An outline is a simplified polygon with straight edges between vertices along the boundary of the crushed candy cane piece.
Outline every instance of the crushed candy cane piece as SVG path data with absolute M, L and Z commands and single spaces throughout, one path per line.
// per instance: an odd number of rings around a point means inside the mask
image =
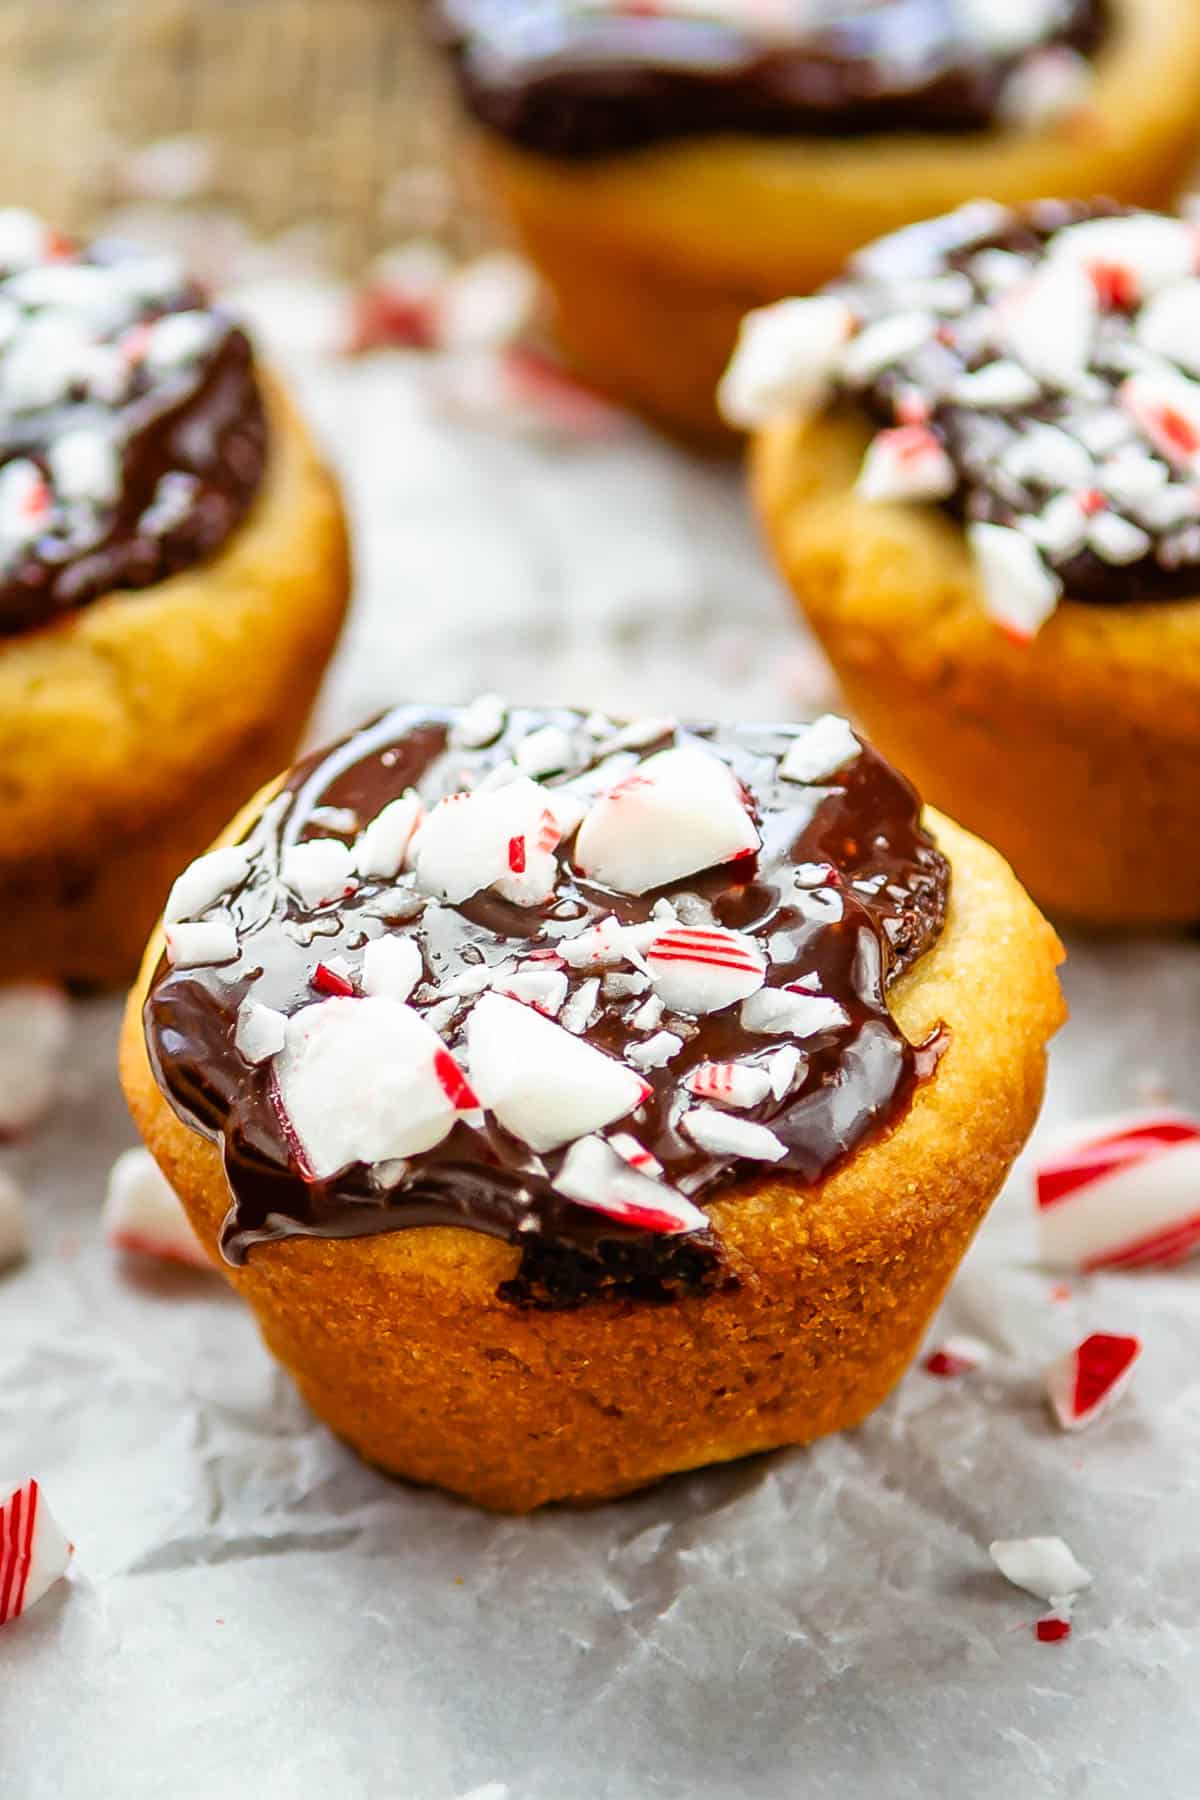
M 1006 1579 L 1041 1599 L 1054 1603 L 1071 1597 L 1090 1586 L 1093 1578 L 1078 1562 L 1065 1542 L 1058 1537 L 1031 1538 L 993 1541 L 989 1546 L 989 1556 Z
M 708 1216 L 672 1188 L 653 1177 L 599 1136 L 587 1135 L 573 1143 L 554 1182 L 555 1188 L 572 1200 L 601 1211 L 619 1222 L 642 1229 L 665 1233 L 681 1233 L 707 1229 Z
M 807 1061 L 795 1046 L 787 1045 L 772 1053 L 765 1065 L 769 1073 L 772 1094 L 777 1101 L 781 1101 L 795 1084 L 797 1077 L 807 1066 Z
M 423 892 L 457 905 L 489 887 L 519 906 L 541 905 L 553 892 L 557 875 L 558 826 L 548 803 L 548 792 L 525 776 L 521 776 L 495 790 L 453 794 L 441 800 L 426 817 L 414 839 L 411 851 L 416 884 Z
M 1035 1626 L 1035 1636 L 1039 1642 L 1057 1642 L 1062 1641 L 1071 1635 L 1072 1627 L 1071 1621 L 1060 1613 L 1052 1613 L 1037 1620 Z
M 683 1047 L 683 1039 L 676 1034 L 668 1031 L 660 1031 L 646 1041 L 629 1046 L 626 1052 L 627 1060 L 640 1068 L 652 1068 L 663 1067 L 673 1059 Z
M 1053 1269 L 1090 1271 L 1176 1264 L 1200 1248 L 1200 1123 L 1178 1113 L 1146 1111 L 1093 1122 L 1064 1135 L 1039 1158 L 1035 1173 L 1039 1251 L 1042 1264 Z
M 697 1065 L 688 1076 L 684 1085 L 700 1099 L 735 1108 L 749 1108 L 761 1102 L 772 1089 L 771 1075 L 765 1066 L 730 1061 L 721 1063 L 707 1062 Z
M 354 867 L 363 879 L 393 879 L 403 867 L 410 843 L 423 818 L 423 806 L 415 790 L 410 788 L 401 797 L 385 806 L 357 837 L 352 853 Z
M 1083 1429 L 1105 1415 L 1115 1404 L 1131 1381 L 1135 1364 L 1143 1351 L 1141 1341 L 1135 1336 L 1094 1333 L 1048 1367 L 1045 1378 L 1050 1405 L 1060 1426 L 1069 1432 Z
M 1171 465 L 1193 475 L 1200 470 L 1200 383 L 1182 374 L 1164 369 L 1160 371 L 1132 374 L 1122 385 L 1118 394 L 1119 402 L 1151 444 Z
M 335 838 L 317 838 L 288 846 L 282 853 L 280 865 L 281 879 L 306 909 L 312 910 L 345 897 L 356 884 L 354 856 L 344 842 Z
M 516 745 L 513 754 L 516 765 L 522 773 L 534 779 L 564 770 L 569 764 L 571 756 L 571 744 L 567 733 L 557 726 L 547 726 L 529 734 Z
M 363 994 L 381 995 L 397 1001 L 407 1001 L 424 973 L 423 959 L 418 944 L 413 937 L 388 934 L 370 940 L 363 950 L 361 981 Z
M 39 1483 L 31 1477 L 17 1486 L 0 1492 L 0 1627 L 20 1617 L 40 1600 L 67 1571 L 74 1549 L 46 1505 Z
M 664 1168 L 659 1160 L 634 1137 L 630 1133 L 618 1132 L 612 1134 L 608 1140 L 612 1147 L 627 1163 L 647 1174 L 661 1177 Z
M 1028 281 L 1006 292 L 996 309 L 1001 343 L 1013 362 L 1008 366 L 1033 377 L 1033 390 L 1022 394 L 1014 403 L 1023 404 L 1036 397 L 1038 383 L 1071 389 L 1080 379 L 1090 358 L 1100 308 L 1094 286 L 1086 272 L 1071 260 L 1049 260 Z
M 495 983 L 496 991 L 522 1003 L 532 1006 L 541 1013 L 552 1017 L 559 1014 L 567 997 L 568 977 L 561 969 L 525 967 Z
M 561 1009 L 559 1020 L 562 1026 L 573 1034 L 579 1034 L 586 1030 L 596 1009 L 599 1000 L 601 984 L 599 978 L 590 978 L 580 983 Z
M 248 1000 L 240 1007 L 235 1034 L 235 1047 L 252 1066 L 267 1061 L 283 1049 L 286 1037 L 287 1015 L 264 1004 Z
M 23 1191 L 14 1179 L 6 1172 L 0 1171 L 0 1272 L 20 1261 L 27 1255 L 29 1242 L 27 1210 Z
M 839 1003 L 826 996 L 797 990 L 794 986 L 778 988 L 763 988 L 743 1003 L 740 1016 L 742 1024 L 748 1031 L 770 1035 L 789 1035 L 804 1039 L 849 1024 L 848 1015 Z
M 787 1146 L 765 1126 L 730 1115 L 713 1107 L 700 1106 L 685 1113 L 681 1123 L 683 1131 L 701 1148 L 715 1155 L 726 1155 L 760 1161 L 775 1162 L 787 1155 Z
M 466 1025 L 470 1076 L 482 1105 L 495 1113 L 501 1124 L 537 1152 L 548 1151 L 617 1121 L 639 1106 L 650 1091 L 644 1080 L 623 1064 L 528 1007 L 496 993 L 487 994 L 476 1004 Z
M 695 746 L 655 752 L 632 773 L 600 796 L 578 830 L 574 855 L 577 866 L 587 877 L 619 892 L 640 894 L 701 871 L 757 852 L 761 841 L 732 771 L 716 756 Z
M 707 930 L 678 926 L 656 936 L 644 952 L 655 992 L 669 1010 L 703 1016 L 720 1011 L 757 992 L 765 981 L 766 963 L 753 937 L 720 928 Z
M 752 312 L 743 319 L 736 348 L 718 387 L 718 405 L 724 419 L 735 428 L 751 429 L 785 413 L 811 414 L 825 402 L 838 367 L 839 359 L 855 325 L 851 309 L 845 302 L 828 295 L 786 300 Z
M 1056 608 L 1063 587 L 1060 578 L 1044 563 L 1030 539 L 1014 528 L 975 521 L 966 527 L 966 535 L 979 570 L 984 608 L 1017 642 L 1031 642 Z
M 779 777 L 789 781 L 814 784 L 824 782 L 861 754 L 861 743 L 846 720 L 834 714 L 824 714 L 802 729 L 791 741 L 779 765 Z
M 473 749 L 485 747 L 496 740 L 505 728 L 508 710 L 506 701 L 498 694 L 488 693 L 479 696 L 460 712 L 451 728 L 449 740 L 452 746 Z
M 124 1151 L 110 1169 L 101 1224 L 108 1242 L 115 1249 L 179 1263 L 211 1272 L 213 1266 L 173 1189 L 148 1151 L 140 1148 Z
M 233 893 L 247 878 L 250 867 L 249 853 L 243 845 L 221 847 L 203 854 L 189 865 L 173 884 L 164 911 L 164 923 L 174 924 L 199 918 L 221 899 Z
M 70 1036 L 70 1004 L 62 990 L 44 983 L 17 983 L 0 986 L 0 1140 L 17 1137 L 37 1124 L 51 1106 L 58 1090 L 59 1074 Z
M 1099 272 L 1103 287 L 1113 288 L 1107 271 L 1119 271 L 1122 277 L 1121 298 L 1126 307 L 1136 305 L 1162 288 L 1196 273 L 1196 230 L 1182 219 L 1145 212 L 1118 216 L 1094 218 L 1065 227 L 1055 235 L 1049 251 L 1050 261 L 1079 268 L 1095 277 Z
M 333 997 L 302 1008 L 289 1018 L 286 1047 L 274 1064 L 280 1113 L 295 1143 L 302 1174 L 308 1179 L 325 1179 L 356 1162 L 373 1163 L 411 1156 L 434 1147 L 449 1133 L 459 1112 L 472 1111 L 478 1104 L 449 1051 L 425 1019 L 402 1001 L 379 995 L 355 999 Z
M 955 469 L 940 440 L 927 425 L 908 424 L 879 431 L 870 442 L 854 489 L 858 499 L 873 502 L 936 500 L 950 496 L 958 485 Z
M 168 960 L 173 967 L 182 968 L 220 965 L 237 960 L 240 945 L 232 922 L 219 920 L 196 922 L 184 922 L 165 926 L 164 933 Z

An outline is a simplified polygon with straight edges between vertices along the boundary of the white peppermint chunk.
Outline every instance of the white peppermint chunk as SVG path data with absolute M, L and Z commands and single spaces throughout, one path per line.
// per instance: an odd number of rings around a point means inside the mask
M 840 354 L 853 329 L 853 315 L 847 303 L 830 296 L 819 295 L 806 298 L 788 299 L 750 313 L 743 321 L 734 355 L 718 387 L 718 406 L 728 424 L 750 430 L 788 412 L 810 415 L 824 405 L 836 373 Z
M 1200 376 L 1200 279 L 1189 277 L 1160 290 L 1141 308 L 1134 325 L 1136 339 L 1148 350 L 1177 364 L 1190 375 Z
M 599 797 L 578 831 L 574 855 L 577 866 L 587 877 L 622 893 L 641 894 L 692 874 L 758 851 L 760 840 L 740 787 L 729 768 L 710 752 L 691 746 L 666 750 L 649 757 L 621 782 Z
M 471 1080 L 481 1104 L 495 1113 L 502 1126 L 537 1152 L 547 1151 L 611 1124 L 639 1106 L 649 1091 L 645 1082 L 624 1064 L 598 1050 L 529 1007 L 492 992 L 476 1003 L 466 1027 Z
M 214 315 L 200 310 L 168 313 L 148 326 L 143 349 L 143 361 L 155 375 L 168 373 L 195 361 L 208 353 L 223 330 L 221 323 Z
M 521 775 L 500 789 L 448 796 L 429 813 L 412 843 L 410 854 L 419 890 L 456 905 L 489 887 L 519 906 L 542 904 L 553 892 L 557 875 L 556 850 L 560 835 L 546 789 Z
M 525 1004 L 534 1006 L 539 1012 L 552 1016 L 559 1014 L 566 999 L 568 988 L 568 977 L 564 971 L 552 968 L 527 967 L 504 977 L 495 983 L 496 991 Z
M 549 725 L 532 733 L 520 741 L 513 752 L 514 760 L 519 770 L 533 779 L 564 770 L 569 764 L 571 757 L 571 741 L 567 733 L 559 727 Z
M 9 557 L 17 550 L 32 542 L 45 528 L 49 511 L 49 495 L 43 477 L 35 464 L 26 458 L 17 458 L 0 467 L 0 556 Z
M 0 1172 L 0 1272 L 21 1260 L 28 1254 L 29 1239 L 27 1215 L 23 1191 L 9 1174 Z
M 7 274 L 11 274 L 44 260 L 50 254 L 51 236 L 44 222 L 30 210 L 18 207 L 0 208 L 0 268 Z
M 1014 365 L 1033 378 L 1031 389 L 1013 404 L 1021 404 L 1035 397 L 1039 384 L 1065 388 L 1073 387 L 1088 366 L 1099 312 L 1095 288 L 1084 269 L 1072 262 L 1051 260 L 1038 269 L 1029 280 L 1005 293 L 995 309 L 998 340 Z
M 243 1003 L 239 1011 L 235 1035 L 235 1046 L 244 1059 L 255 1066 L 276 1055 L 283 1049 L 286 1039 L 287 1017 L 284 1013 L 260 1003 L 248 1001 Z
M 1024 517 L 1020 522 L 1020 530 L 1051 558 L 1065 559 L 1083 547 L 1088 535 L 1089 516 L 1073 493 L 1058 493 L 1049 500 L 1041 513 Z
M 676 1034 L 668 1031 L 661 1031 L 645 1041 L 631 1045 L 626 1052 L 627 1059 L 638 1068 L 652 1068 L 663 1067 L 673 1059 L 683 1047 L 683 1039 Z
M 1050 1601 L 1068 1598 L 1090 1586 L 1093 1578 L 1079 1563 L 1065 1542 L 1060 1537 L 1039 1537 L 1010 1540 L 996 1540 L 989 1545 L 989 1556 L 1006 1579 L 1041 1599 Z
M 717 1156 L 726 1155 L 770 1162 L 777 1161 L 787 1155 L 787 1146 L 766 1126 L 734 1117 L 713 1107 L 702 1106 L 685 1113 L 681 1129 L 701 1148 Z
M 1018 481 L 1035 483 L 1051 489 L 1088 488 L 1095 481 L 1095 469 L 1092 458 L 1083 445 L 1062 428 L 1034 421 L 1026 426 L 1001 458 L 1005 472 Z
M 382 995 L 359 998 L 334 997 L 303 1008 L 289 1018 L 286 1045 L 275 1065 L 280 1104 L 300 1150 L 305 1176 L 324 1180 L 355 1162 L 374 1163 L 412 1156 L 435 1147 L 449 1133 L 459 1112 L 473 1110 L 474 1098 L 453 1058 L 429 1024 L 407 1004 Z
M 453 747 L 482 748 L 500 736 L 505 726 L 507 715 L 507 703 L 497 694 L 484 694 L 475 699 L 471 704 L 461 711 L 451 729 L 449 741 Z
M 388 934 L 370 940 L 362 952 L 361 983 L 364 994 L 384 996 L 397 1001 L 406 1001 L 424 974 L 423 959 L 417 942 L 410 936 Z
M 244 845 L 231 845 L 209 851 L 193 861 L 174 882 L 164 908 L 164 921 L 168 924 L 198 918 L 224 897 L 233 893 L 247 878 L 250 867 L 250 854 Z
M 1091 99 L 1094 91 L 1094 72 L 1088 59 L 1068 46 L 1051 46 L 1025 59 L 1016 67 L 1005 83 L 999 101 L 998 116 L 1004 123 L 1031 131 L 1041 130 L 1081 111 Z
M 1012 359 L 1000 359 L 958 376 L 954 384 L 951 397 L 958 405 L 988 409 L 1023 408 L 1037 399 L 1041 384 L 1027 369 Z
M 101 1221 L 107 1242 L 114 1248 L 182 1263 L 211 1273 L 212 1263 L 200 1242 L 175 1191 L 146 1149 L 136 1148 L 120 1154 L 110 1170 Z
M 44 314 L 28 319 L 0 362 L 0 400 L 14 412 L 23 413 L 59 404 L 87 364 L 93 348 L 87 333 L 78 321 L 64 314 Z
M 861 744 L 846 720 L 836 715 L 825 714 L 806 726 L 793 738 L 780 762 L 778 771 L 781 778 L 802 783 L 820 783 L 832 776 L 861 754 Z
M 281 879 L 307 909 L 311 909 L 344 897 L 355 886 L 354 859 L 346 844 L 335 838 L 318 838 L 288 846 L 283 852 L 280 863 Z
M 656 995 L 650 995 L 632 1015 L 630 1022 L 635 1029 L 650 1031 L 655 1030 L 661 1022 L 665 1010 L 663 1001 Z
M 591 1134 L 573 1144 L 553 1185 L 558 1191 L 581 1204 L 595 1208 L 623 1223 L 668 1234 L 707 1229 L 708 1219 L 702 1211 L 669 1186 L 653 1178 L 644 1168 L 635 1166 L 611 1144 Z M 646 1160 L 657 1169 L 652 1157 Z
M 656 994 L 668 1009 L 700 1016 L 720 1011 L 757 992 L 766 979 L 766 962 L 753 938 L 718 927 L 708 929 L 679 926 L 657 935 L 644 953 Z
M 966 535 L 979 572 L 984 608 L 995 621 L 1022 641 L 1031 641 L 1057 606 L 1063 588 L 1060 580 L 1047 566 L 1028 537 L 1013 528 L 978 522 L 968 525 Z
M 807 1067 L 807 1061 L 795 1046 L 785 1045 L 771 1055 L 767 1061 L 772 1094 L 777 1101 L 782 1100 L 794 1085 L 798 1074 Z
M 558 952 L 571 968 L 606 968 L 628 961 L 644 966 L 633 928 L 622 925 L 614 915 L 608 915 L 597 924 L 559 943 Z
M 410 843 L 424 813 L 420 796 L 410 787 L 402 796 L 384 806 L 357 837 L 353 851 L 353 861 L 359 875 L 365 879 L 393 879 L 403 866 Z
M 1103 510 L 1094 515 L 1089 522 L 1088 541 L 1090 548 L 1103 560 L 1115 566 L 1123 566 L 1139 560 L 1149 552 L 1152 546 L 1150 537 L 1134 523 L 1111 511 Z
M 864 328 L 848 343 L 840 358 L 840 375 L 851 386 L 866 386 L 888 366 L 909 356 L 935 335 L 939 321 L 933 313 L 920 310 L 895 313 Z
M 743 1003 L 740 1016 L 743 1027 L 749 1031 L 766 1035 L 787 1035 L 804 1039 L 849 1023 L 847 1012 L 836 1002 L 828 997 L 808 992 L 798 992 L 792 987 L 763 989 Z
M 868 447 L 855 487 L 856 497 L 869 502 L 921 501 L 945 498 L 954 492 L 957 480 L 953 464 L 935 433 L 924 425 L 906 425 L 877 432 Z
M 184 968 L 223 964 L 235 960 L 239 953 L 239 942 L 233 925 L 230 921 L 214 920 L 195 922 L 182 922 L 166 925 L 164 932 L 168 960 L 173 967 Z
M 1046 0 L 956 0 L 955 9 L 963 27 L 981 47 L 994 58 L 1015 57 L 1044 37 L 1053 16 Z
M 1151 213 L 1086 220 L 1057 232 L 1048 249 L 1051 262 L 1070 265 L 1090 273 L 1114 269 L 1127 277 L 1134 298 L 1146 299 L 1162 288 L 1193 274 L 1196 260 L 1196 231 L 1184 220 Z
M 112 438 L 102 430 L 78 429 L 65 433 L 50 446 L 47 458 L 55 492 L 64 500 L 102 507 L 111 504 L 119 495 L 121 483 L 120 461 Z
M 563 1027 L 573 1034 L 579 1034 L 586 1030 L 596 1009 L 600 993 L 600 978 L 591 978 L 582 982 L 565 1003 L 560 1014 L 560 1021 Z

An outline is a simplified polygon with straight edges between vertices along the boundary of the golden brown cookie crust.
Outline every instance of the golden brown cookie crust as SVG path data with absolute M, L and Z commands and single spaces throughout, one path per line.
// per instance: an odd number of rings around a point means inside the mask
M 895 1016 L 913 1040 L 945 1021 L 951 1040 L 936 1074 L 892 1133 L 858 1152 L 819 1190 L 767 1177 L 731 1190 L 710 1209 L 742 1284 L 737 1290 L 660 1305 L 624 1300 L 591 1302 L 572 1312 L 523 1311 L 497 1298 L 497 1285 L 516 1271 L 516 1250 L 467 1230 L 427 1228 L 344 1241 L 294 1238 L 253 1252 L 245 1268 L 220 1268 L 254 1309 L 268 1347 L 290 1370 L 313 1409 L 368 1460 L 415 1481 L 438 1484 L 492 1509 L 522 1512 L 552 1500 L 600 1500 L 680 1470 L 807 1439 L 857 1423 L 886 1395 L 909 1361 L 953 1271 L 1033 1124 L 1042 1098 L 1046 1044 L 1065 1014 L 1055 973 L 1061 946 L 997 855 L 945 819 L 929 820 L 953 867 L 951 907 L 944 935 L 894 990 Z M 156 935 L 128 1005 L 121 1050 L 121 1077 L 134 1119 L 213 1257 L 228 1194 L 216 1149 L 180 1123 L 157 1088 L 148 1063 L 140 1010 L 162 946 Z M 240 836 L 263 797 L 226 834 Z
M 872 429 L 861 410 L 847 405 L 808 423 L 786 421 L 759 434 L 752 456 L 754 497 L 773 552 L 836 669 L 852 708 L 887 755 L 911 775 L 921 792 L 997 846 L 1042 905 L 1065 916 L 1100 925 L 1188 923 L 1200 916 L 1200 598 L 1108 607 L 1063 601 L 1032 644 L 1011 643 L 984 611 L 977 573 L 960 526 L 936 506 L 868 503 L 852 491 Z
M 238 798 L 251 792 L 293 754 L 342 622 L 349 594 L 349 555 L 339 495 L 296 410 L 277 383 L 265 384 L 272 444 L 263 485 L 250 512 L 216 557 L 148 589 L 104 596 L 53 626 L 0 643 L 0 947 L 10 968 L 74 982 L 117 983 L 129 980 L 173 875 L 209 842 Z
M 1105 196 L 1150 207 L 1168 202 L 1186 173 L 1200 137 L 1200 8 L 1157 0 L 1114 0 L 1115 36 L 1095 58 L 1093 97 L 1086 122 L 1067 120 L 1038 131 L 999 130 L 952 137 L 892 134 L 852 139 L 703 138 L 581 163 L 520 151 L 490 133 L 483 147 L 484 170 L 505 203 L 525 246 L 549 283 L 563 345 L 597 384 L 675 429 L 710 439 L 721 434 L 712 398 L 744 312 L 757 305 L 810 291 L 836 275 L 853 250 L 892 230 L 983 196 L 1012 206 L 1050 196 Z

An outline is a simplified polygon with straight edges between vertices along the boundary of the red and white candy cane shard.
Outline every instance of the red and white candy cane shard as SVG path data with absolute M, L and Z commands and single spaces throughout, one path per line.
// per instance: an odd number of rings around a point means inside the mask
M 51 1106 L 57 1089 L 60 1069 L 69 1037 L 69 1004 L 63 991 L 40 983 L 17 983 L 0 988 L 0 1139 L 15 1138 L 33 1127 Z
M 755 854 L 761 844 L 741 788 L 729 767 L 712 753 L 693 745 L 654 753 L 625 778 L 599 796 L 577 832 L 574 855 L 578 868 L 590 879 L 621 893 L 641 894 L 709 868 Z
M 1195 474 L 1200 467 L 1200 384 L 1181 374 L 1164 370 L 1131 375 L 1121 386 L 1118 396 L 1120 403 L 1155 449 L 1173 466 L 1189 474 Z
M 1053 264 L 1079 267 L 1092 277 L 1104 301 L 1126 307 L 1138 304 L 1155 292 L 1194 273 L 1198 244 L 1195 228 L 1185 220 L 1150 213 L 1089 219 L 1065 228 L 1056 235 L 1049 255 Z
M 938 437 L 927 425 L 913 424 L 882 430 L 870 441 L 855 487 L 857 498 L 873 502 L 935 500 L 951 495 L 958 483 L 954 467 Z
M 708 1062 L 698 1065 L 687 1078 L 686 1085 L 697 1098 L 736 1108 L 749 1108 L 763 1100 L 772 1088 L 771 1074 L 765 1066 L 730 1061 L 718 1063 Z
M 557 1190 L 581 1204 L 597 1209 L 615 1220 L 637 1228 L 669 1235 L 706 1229 L 709 1221 L 702 1211 L 676 1191 L 630 1163 L 613 1146 L 598 1136 L 588 1135 L 574 1142 L 554 1183 Z
M 37 1479 L 29 1478 L 16 1488 L 0 1492 L 0 1626 L 13 1621 L 33 1606 L 67 1572 L 73 1548 L 46 1505 Z
M 1142 1344 L 1136 1336 L 1094 1333 L 1048 1368 L 1045 1377 L 1048 1396 L 1056 1419 L 1064 1430 L 1075 1431 L 1090 1425 L 1110 1410 L 1129 1384 L 1136 1363 L 1142 1351 Z
M 670 1010 L 702 1015 L 720 1011 L 756 993 L 765 981 L 766 963 L 753 938 L 721 928 L 702 929 L 679 926 L 657 935 L 644 952 L 656 994 Z
M 102 1219 L 106 1239 L 113 1249 L 179 1263 L 211 1272 L 212 1264 L 193 1229 L 176 1194 L 147 1150 L 133 1149 L 120 1154 L 110 1171 Z
M 364 879 L 393 879 L 403 867 L 410 843 L 421 822 L 424 811 L 422 803 L 415 790 L 410 788 L 402 796 L 386 805 L 357 836 L 352 855 L 357 872 Z
M 560 835 L 546 789 L 520 775 L 501 788 L 447 796 L 434 807 L 412 839 L 410 850 L 418 889 L 455 905 L 490 887 L 517 905 L 532 906 L 542 904 L 554 890 L 557 873 L 555 854 Z
M 1200 1123 L 1180 1113 L 1136 1113 L 1084 1126 L 1040 1158 L 1036 1171 L 1037 1219 L 1041 1261 L 1054 1269 L 1090 1271 L 1174 1264 L 1200 1248 Z

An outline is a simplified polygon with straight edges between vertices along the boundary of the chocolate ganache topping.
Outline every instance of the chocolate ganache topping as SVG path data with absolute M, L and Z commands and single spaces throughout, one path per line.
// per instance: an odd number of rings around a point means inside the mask
M 769 136 L 978 131 L 994 124 L 1034 125 L 1079 106 L 1087 93 L 1090 56 L 1105 39 L 1109 11 L 1103 0 L 1048 0 L 1017 6 L 1013 0 L 657 0 L 431 0 L 435 29 L 450 47 L 466 103 L 486 126 L 526 148 L 558 156 L 585 158 L 699 134 L 738 132 Z
M 206 854 L 178 880 L 167 907 L 167 950 L 144 1005 L 147 1040 L 158 1083 L 181 1119 L 222 1144 L 232 1202 L 221 1237 L 226 1258 L 239 1263 L 255 1245 L 296 1234 L 338 1237 L 447 1224 L 488 1233 L 520 1247 L 519 1274 L 500 1291 L 514 1302 L 564 1306 L 605 1290 L 663 1299 L 732 1279 L 700 1200 L 778 1168 L 812 1184 L 901 1113 L 941 1046 L 911 1047 L 890 1017 L 886 988 L 937 939 L 945 916 L 949 868 L 919 823 L 919 800 L 908 783 L 836 718 L 792 727 L 681 726 L 659 719 L 624 728 L 573 712 L 506 711 L 490 698 L 461 711 L 404 707 L 296 768 L 241 844 Z
M 0 212 L 0 636 L 44 625 L 104 593 L 150 585 L 215 553 L 246 512 L 259 486 L 266 455 L 266 425 L 249 344 L 240 330 L 185 279 L 174 257 L 111 241 L 78 248 L 54 236 L 33 215 L 14 209 Z

